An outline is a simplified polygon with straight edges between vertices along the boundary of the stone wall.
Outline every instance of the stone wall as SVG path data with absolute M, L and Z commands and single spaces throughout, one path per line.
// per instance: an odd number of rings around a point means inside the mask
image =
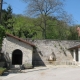
M 2 54 L 3 52 L 5 56 L 8 63 L 9 62 L 10 63 L 10 67 L 14 67 L 16 66 L 12 65 L 12 54 L 14 50 L 18 49 L 22 51 L 22 64 L 23 64 L 27 63 L 32 64 L 32 59 L 33 47 L 31 47 L 31 46 L 20 41 L 11 37 L 6 37 L 3 42 L 2 49 Z
M 37 45 L 36 46 L 37 51 L 36 51 L 40 58 L 38 58 L 38 57 L 35 52 L 34 55 L 35 53 L 34 60 L 32 60 L 36 62 L 36 60 L 39 65 L 40 62 L 40 65 L 44 63 L 45 65 L 52 64 L 56 64 L 54 65 L 61 64 L 74 64 L 73 59 L 72 53 L 68 50 L 69 48 L 75 45 L 76 45 L 80 44 L 80 41 L 76 41 L 72 40 L 74 41 L 63 40 L 59 41 L 61 40 L 33 40 L 33 42 L 32 40 L 33 44 Z M 50 61 L 49 60 L 50 56 L 52 56 L 52 54 L 53 56 L 54 58 L 54 55 L 55 55 L 56 58 L 56 60 Z M 54 54 L 53 55 L 53 52 Z M 37 65 L 36 63 L 35 64 Z
M 78 45 L 80 44 L 80 41 L 78 41 L 72 40 L 74 41 L 66 40 L 26 40 L 31 42 L 37 47 L 33 49 L 33 47 L 31 47 L 31 46 L 24 43 L 20 41 L 10 37 L 8 37 L 4 39 L 2 49 L 2 53 L 3 53 L 8 57 L 7 60 L 9 63 L 12 63 L 12 54 L 14 50 L 18 49 L 22 51 L 23 55 L 23 57 L 22 64 L 27 63 L 33 64 L 35 66 L 41 66 L 52 65 L 67 64 L 71 65 L 74 64 L 75 66 L 75 63 L 74 63 L 72 54 L 68 49 L 73 46 Z M 12 64 L 11 65 L 12 67 Z

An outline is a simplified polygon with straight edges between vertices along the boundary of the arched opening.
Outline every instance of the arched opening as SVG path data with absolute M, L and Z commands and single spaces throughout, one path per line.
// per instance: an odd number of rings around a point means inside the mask
M 21 65 L 22 63 L 22 51 L 18 49 L 17 49 L 13 51 L 12 56 L 12 65 Z

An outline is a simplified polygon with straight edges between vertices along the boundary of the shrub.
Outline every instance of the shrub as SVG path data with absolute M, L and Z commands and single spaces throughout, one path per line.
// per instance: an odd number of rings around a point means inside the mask
M 7 68 L 4 68 L 0 67 L 0 76 L 3 74 L 6 69 Z

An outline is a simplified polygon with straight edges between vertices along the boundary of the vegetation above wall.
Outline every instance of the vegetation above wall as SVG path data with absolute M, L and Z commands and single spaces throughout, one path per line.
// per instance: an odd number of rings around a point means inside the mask
M 68 19 L 67 20 L 65 16 L 64 19 L 59 18 L 58 14 L 57 16 L 46 15 L 49 13 L 44 13 L 44 11 L 41 15 L 40 13 L 39 16 L 35 17 L 29 17 L 22 15 L 16 15 L 12 13 L 12 9 L 11 6 L 7 6 L 9 7 L 5 10 L 2 10 L 2 18 L 1 25 L 3 26 L 0 26 L 0 44 L 2 41 L 3 36 L 2 38 L 3 35 L 4 37 L 4 33 L 14 34 L 12 35 L 17 36 L 20 38 L 24 38 L 24 39 L 28 38 L 37 39 L 52 39 L 67 40 L 79 40 L 79 38 L 77 34 L 76 27 L 76 25 L 74 26 L 70 24 L 69 25 L 69 20 L 71 23 L 70 16 L 65 13 L 65 15 L 66 15 Z M 57 6 L 59 6 L 62 4 L 58 5 L 57 3 Z M 45 9 L 44 10 L 45 12 Z

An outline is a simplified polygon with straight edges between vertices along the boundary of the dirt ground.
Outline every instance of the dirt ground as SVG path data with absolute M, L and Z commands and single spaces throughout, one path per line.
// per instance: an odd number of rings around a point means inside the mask
M 70 66 L 72 67 L 40 67 L 35 69 L 25 70 L 21 72 L 23 73 L 10 73 L 6 74 L 6 73 L 2 76 L 0 76 L 0 80 L 80 80 L 80 67 L 76 67 Z

